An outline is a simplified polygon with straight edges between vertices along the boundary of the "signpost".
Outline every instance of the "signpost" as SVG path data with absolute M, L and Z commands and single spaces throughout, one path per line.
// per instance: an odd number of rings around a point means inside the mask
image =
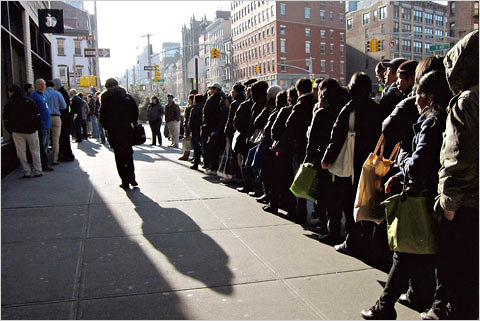
M 94 48 L 84 48 L 84 57 L 96 57 L 96 49 Z
M 144 66 L 144 71 L 151 71 L 156 69 L 156 67 L 154 66 Z
M 450 48 L 450 45 L 448 44 L 438 44 L 434 45 L 430 45 L 429 47 L 429 51 L 432 52 L 441 50 L 445 50 Z
M 98 51 L 98 56 L 101 57 L 110 57 L 110 49 L 103 48 L 99 48 Z

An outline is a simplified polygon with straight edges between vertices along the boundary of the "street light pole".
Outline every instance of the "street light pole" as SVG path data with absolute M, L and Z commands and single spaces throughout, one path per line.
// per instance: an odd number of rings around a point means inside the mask
M 95 42 L 94 40 L 95 46 L 95 53 L 96 51 L 95 57 L 96 71 L 97 85 L 100 92 L 102 89 L 102 87 L 100 79 L 99 65 L 98 48 L 98 36 L 97 17 L 97 11 L 96 0 L 94 2 L 94 13 L 95 17 L 94 22 L 95 26 Z
M 148 33 L 146 35 L 142 35 L 142 37 L 147 37 L 147 52 L 148 66 L 151 66 L 151 60 L 150 43 L 150 36 L 152 36 L 152 34 Z M 147 73 L 148 77 L 149 84 L 149 88 L 150 92 L 152 89 L 152 85 L 151 72 L 149 69 Z

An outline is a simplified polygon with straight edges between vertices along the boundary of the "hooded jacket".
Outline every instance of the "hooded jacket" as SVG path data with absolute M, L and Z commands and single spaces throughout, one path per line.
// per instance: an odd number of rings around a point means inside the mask
M 307 93 L 299 97 L 286 123 L 286 136 L 291 142 L 292 150 L 294 154 L 304 155 L 306 154 L 307 138 L 307 132 L 308 128 L 311 123 L 313 115 L 313 109 L 316 102 L 313 93 Z
M 101 102 L 100 113 L 100 123 L 108 132 L 109 141 L 113 148 L 123 145 L 131 145 L 134 124 L 136 124 L 138 119 L 138 107 L 133 97 L 127 94 L 125 89 L 121 87 L 115 87 L 102 93 L 100 98 Z
M 447 80 L 454 95 L 449 104 L 443 143 L 440 154 L 441 167 L 439 173 L 439 180 L 438 189 L 440 206 L 446 210 L 456 211 L 461 207 L 478 208 L 479 202 L 478 186 L 479 178 L 478 172 L 479 162 L 478 156 L 479 132 L 478 122 L 479 110 L 479 105 L 478 69 L 478 31 L 474 31 L 466 36 L 449 51 L 444 59 L 446 70 Z

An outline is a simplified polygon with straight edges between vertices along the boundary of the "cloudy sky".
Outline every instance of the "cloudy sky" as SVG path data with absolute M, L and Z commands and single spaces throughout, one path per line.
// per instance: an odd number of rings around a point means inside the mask
M 153 35 L 150 39 L 154 52 L 160 52 L 162 42 L 181 42 L 181 28 L 183 24 L 188 24 L 192 15 L 198 20 L 206 14 L 208 20 L 213 20 L 216 10 L 230 10 L 230 1 L 97 1 L 99 48 L 110 48 L 111 58 L 100 58 L 100 76 L 102 84 L 107 78 L 122 76 L 127 68 L 132 68 L 136 61 L 137 56 L 147 44 L 147 38 L 141 36 L 149 33 Z M 93 14 L 94 10 L 93 1 L 84 1 L 84 8 Z

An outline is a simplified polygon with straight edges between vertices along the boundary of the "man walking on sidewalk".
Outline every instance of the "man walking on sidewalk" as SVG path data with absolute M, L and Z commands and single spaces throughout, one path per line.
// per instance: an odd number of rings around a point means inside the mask
M 180 131 L 180 116 L 181 118 L 180 110 L 178 105 L 174 103 L 172 95 L 168 95 L 168 103 L 165 108 L 165 121 L 168 128 L 169 133 L 172 138 L 172 144 L 168 146 L 171 147 L 178 148 L 178 144 Z
M 122 181 L 120 187 L 125 190 L 129 190 L 129 184 L 133 186 L 139 186 L 135 179 L 132 144 L 133 138 L 133 129 L 138 119 L 138 107 L 134 99 L 129 95 L 123 87 L 120 87 L 115 79 L 111 78 L 105 82 L 106 90 L 100 96 L 101 103 L 100 114 L 100 122 L 104 128 L 108 131 L 109 144 L 114 150 L 116 164 L 119 175 Z

